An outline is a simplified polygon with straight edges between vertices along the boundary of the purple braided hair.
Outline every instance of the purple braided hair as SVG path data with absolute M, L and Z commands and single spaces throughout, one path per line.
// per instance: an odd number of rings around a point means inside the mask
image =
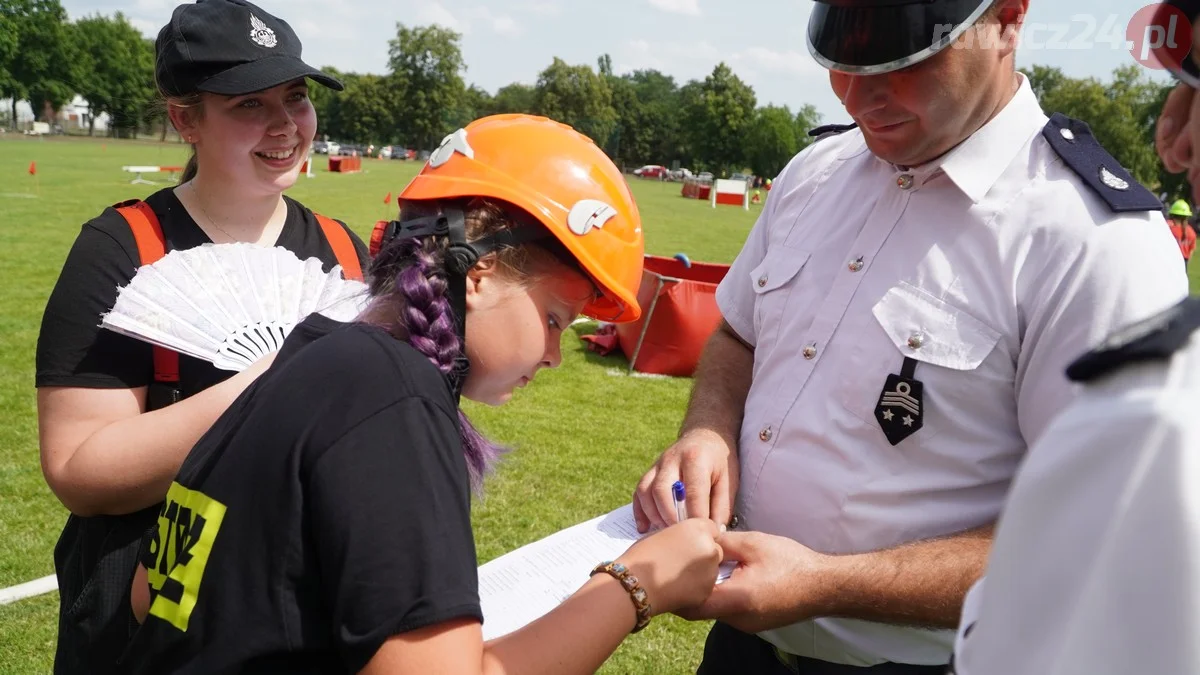
M 393 295 L 400 300 L 399 312 L 394 325 L 386 327 L 424 355 L 444 374 L 449 374 L 462 346 L 455 330 L 453 313 L 447 293 L 449 284 L 442 263 L 445 250 L 445 239 L 425 238 L 398 242 L 380 254 L 373 266 L 372 293 L 376 298 L 365 314 L 369 316 L 378 316 L 376 309 L 395 302 L 388 297 Z M 475 429 L 463 411 L 458 409 L 462 445 L 472 487 L 477 492 L 481 491 L 483 479 L 503 452 L 502 448 L 489 441 Z M 385 284 L 393 279 L 395 288 L 386 288 Z

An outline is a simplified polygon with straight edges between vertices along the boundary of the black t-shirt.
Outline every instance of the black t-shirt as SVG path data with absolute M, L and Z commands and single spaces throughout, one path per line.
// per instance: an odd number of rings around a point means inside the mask
M 119 286 L 127 285 L 141 263 L 135 240 L 126 220 L 111 207 L 84 225 L 69 254 L 44 311 L 36 352 L 36 385 L 106 389 L 142 387 L 153 380 L 153 359 L 150 344 L 100 328 L 101 316 L 115 304 Z M 119 516 L 69 517 L 55 549 L 54 558 L 60 594 L 60 616 L 54 670 L 58 675 L 103 674 L 116 661 L 130 634 L 132 618 L 127 597 L 142 534 L 154 524 L 154 507 L 136 513 Z M 328 272 L 338 261 L 311 211 L 286 196 L 288 215 L 276 244 L 303 258 L 318 257 Z M 145 199 L 159 219 L 168 250 L 183 250 L 211 242 L 168 187 Z M 204 361 L 180 355 L 180 396 L 188 397 L 233 375 Z M 347 228 L 365 270 L 369 255 L 363 242 Z
M 108 389 L 134 388 L 148 385 L 153 379 L 152 349 L 147 343 L 100 328 L 101 315 L 114 306 L 119 286 L 127 285 L 141 263 L 133 234 L 124 218 L 112 208 L 107 208 L 101 215 L 85 224 L 71 249 L 44 312 L 36 350 L 36 386 L 63 386 Z M 276 244 L 301 258 L 318 257 L 328 272 L 338 262 L 313 213 L 293 199 L 284 197 L 289 212 Z M 159 218 L 168 251 L 189 249 L 212 241 L 188 214 L 170 187 L 152 194 L 146 200 Z M 234 372 L 221 370 L 204 361 L 181 355 L 179 364 L 181 397 L 190 396 L 230 377 Z M 369 261 L 368 250 L 359 237 L 346 227 L 365 271 Z
M 470 490 L 453 395 L 444 377 L 422 354 L 378 328 L 355 323 L 344 324 L 316 315 L 296 327 L 269 370 L 235 402 L 191 451 L 169 492 L 158 520 L 157 534 L 144 551 L 153 597 L 150 616 L 135 634 L 122 661 L 123 673 L 338 673 L 359 671 L 390 636 L 460 617 L 480 619 L 475 550 L 470 524 Z

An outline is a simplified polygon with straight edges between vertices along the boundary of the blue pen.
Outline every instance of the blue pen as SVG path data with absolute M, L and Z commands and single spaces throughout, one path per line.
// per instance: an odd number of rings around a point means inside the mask
M 681 522 L 687 519 L 685 500 L 685 487 L 682 481 L 676 481 L 672 487 L 672 491 L 678 522 Z

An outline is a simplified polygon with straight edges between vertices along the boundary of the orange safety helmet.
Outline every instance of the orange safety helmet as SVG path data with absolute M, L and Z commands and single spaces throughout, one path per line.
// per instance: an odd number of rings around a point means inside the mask
M 530 213 L 558 239 L 600 289 L 600 295 L 583 308 L 583 315 L 616 323 L 634 321 L 642 315 L 637 299 L 643 269 L 644 243 L 639 211 L 623 175 L 607 156 L 589 138 L 568 126 L 546 118 L 519 114 L 505 114 L 480 118 L 446 137 L 416 177 L 402 191 L 397 199 L 411 201 L 479 197 L 501 200 Z

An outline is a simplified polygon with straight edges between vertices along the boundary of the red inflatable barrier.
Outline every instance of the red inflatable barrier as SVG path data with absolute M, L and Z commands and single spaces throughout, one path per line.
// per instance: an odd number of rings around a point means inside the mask
M 632 370 L 647 373 L 686 377 L 692 377 L 706 341 L 722 320 L 715 298 L 716 287 L 730 269 L 728 265 L 692 262 L 689 267 L 677 259 L 647 255 L 638 300 L 643 310 L 642 318 L 636 322 L 616 325 L 620 347 L 627 356 Z
M 712 186 L 711 182 L 703 182 L 697 179 L 689 178 L 684 181 L 681 193 L 683 197 L 705 200 L 709 199 Z
M 352 173 L 361 171 L 361 157 L 357 156 L 330 156 L 328 159 L 328 171 L 333 172 Z

